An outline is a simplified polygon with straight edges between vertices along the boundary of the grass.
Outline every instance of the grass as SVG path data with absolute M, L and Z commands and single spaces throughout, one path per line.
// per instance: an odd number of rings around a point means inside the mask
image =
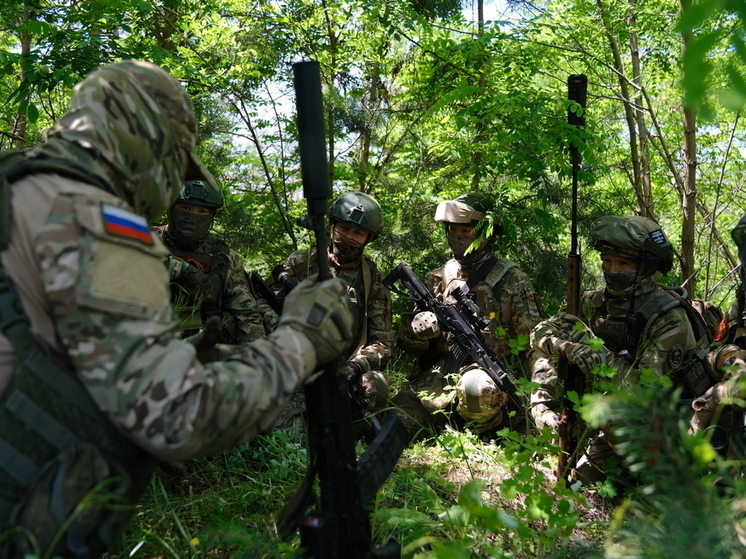
M 540 456 L 525 441 L 505 439 L 500 445 L 448 428 L 441 435 L 408 447 L 370 509 L 375 540 L 380 546 L 393 536 L 401 543 L 404 558 L 445 557 L 512 557 L 519 558 L 586 557 L 588 552 L 599 553 L 609 513 L 603 505 L 554 486 L 553 456 Z M 211 457 L 193 460 L 185 477 L 172 477 L 159 470 L 154 476 L 147 495 L 143 499 L 116 558 L 141 557 L 155 558 L 228 557 L 292 558 L 299 544 L 298 536 L 284 544 L 274 533 L 274 516 L 300 485 L 306 468 L 303 434 L 296 429 L 257 437 L 244 446 Z

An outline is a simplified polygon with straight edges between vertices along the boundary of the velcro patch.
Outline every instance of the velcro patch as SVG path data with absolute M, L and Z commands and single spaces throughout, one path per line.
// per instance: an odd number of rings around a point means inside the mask
M 666 238 L 662 230 L 658 229 L 648 234 L 650 238 L 655 244 L 661 245 L 666 242 Z
M 140 241 L 148 245 L 153 245 L 154 243 L 152 234 L 145 218 L 123 209 L 104 203 L 102 209 L 104 228 L 107 233 L 120 237 L 128 238 Z
M 673 346 L 669 352 L 669 364 L 673 369 L 677 369 L 681 364 L 683 360 L 683 348 L 681 344 L 677 344 Z

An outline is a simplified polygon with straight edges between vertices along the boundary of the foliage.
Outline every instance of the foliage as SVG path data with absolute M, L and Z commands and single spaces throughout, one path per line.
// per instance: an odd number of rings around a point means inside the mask
M 265 275 L 290 252 L 308 242 L 308 234 L 294 223 L 302 213 L 290 63 L 303 58 L 319 59 L 323 74 L 329 152 L 335 193 L 358 189 L 373 194 L 383 206 L 385 231 L 367 250 L 385 272 L 405 259 L 421 277 L 448 257 L 443 231 L 432 220 L 437 201 L 474 189 L 493 195 L 503 230 L 499 254 L 517 261 L 530 276 L 548 315 L 562 305 L 571 203 L 568 141 L 582 149 L 579 216 L 585 289 L 598 286 L 599 263 L 587 243 L 590 226 L 600 215 L 650 212 L 678 247 L 683 241 L 683 170 L 690 158 L 681 124 L 687 108 L 697 107 L 695 255 L 699 281 L 691 291 L 726 306 L 731 301 L 736 263 L 728 234 L 746 205 L 742 109 L 745 96 L 744 3 L 732 0 L 624 0 L 517 2 L 510 22 L 466 22 L 456 2 L 376 0 L 186 0 L 69 2 L 10 0 L 0 14 L 0 148 L 41 143 L 44 130 L 65 110 L 72 86 L 98 64 L 129 58 L 152 59 L 181 80 L 192 96 L 201 125 L 200 154 L 221 183 L 228 201 L 215 227 L 253 268 Z M 377 542 L 398 536 L 408 557 L 513 557 L 670 556 L 669 548 L 684 556 L 739 552 L 734 532 L 742 531 L 743 480 L 729 475 L 727 465 L 712 457 L 707 439 L 683 437 L 680 419 L 664 420 L 671 443 L 661 448 L 654 468 L 645 452 L 661 433 L 647 427 L 675 412 L 662 386 L 649 392 L 586 397 L 583 409 L 590 422 L 611 419 L 637 426 L 620 434 L 629 440 L 628 466 L 639 471 L 644 485 L 606 520 L 613 484 L 577 493 L 550 485 L 555 449 L 547 435 L 500 433 L 499 444 L 450 430 L 425 444 L 410 448 L 373 508 Z M 297 543 L 282 544 L 273 536 L 272 517 L 301 481 L 305 459 L 302 434 L 275 432 L 215 457 L 197 460 L 183 480 L 157 473 L 119 556 L 289 557 Z M 578 131 L 567 124 L 566 77 L 579 72 L 590 77 L 586 128 Z M 679 264 L 665 281 L 678 284 L 686 280 Z M 410 309 L 407 302 L 395 298 L 396 316 Z M 394 368 L 406 368 L 405 357 L 397 356 Z M 728 480 L 715 489 L 715 476 Z M 610 382 L 598 388 L 613 393 Z M 601 531 L 612 529 L 604 544 Z

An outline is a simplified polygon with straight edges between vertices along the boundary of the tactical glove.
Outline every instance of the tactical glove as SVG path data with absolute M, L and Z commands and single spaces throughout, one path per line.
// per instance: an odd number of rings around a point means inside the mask
M 436 315 L 429 311 L 423 311 L 415 315 L 411 323 L 411 329 L 416 338 L 422 340 L 427 340 L 435 338 L 439 336 L 441 332 Z
M 337 278 L 315 283 L 313 278 L 307 278 L 287 295 L 278 327 L 287 326 L 303 333 L 314 346 L 318 365 L 326 364 L 336 359 L 351 338 L 352 318 L 349 299 L 346 294 L 347 289 L 344 280 Z
M 219 342 L 221 335 L 221 323 L 219 317 L 213 316 L 206 321 L 202 330 L 198 333 L 189 337 L 184 340 L 195 346 L 197 353 L 197 358 L 203 363 L 215 360 L 210 355 L 215 345 Z
M 561 341 L 557 347 L 561 355 L 565 356 L 570 362 L 576 364 L 581 371 L 585 374 L 590 374 L 593 369 L 599 365 L 609 362 L 611 357 L 609 351 L 605 349 L 595 350 L 586 344 L 582 343 L 569 342 Z

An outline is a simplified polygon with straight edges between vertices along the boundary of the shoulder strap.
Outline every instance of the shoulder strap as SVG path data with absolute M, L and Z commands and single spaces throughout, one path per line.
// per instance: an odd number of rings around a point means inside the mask
M 503 279 L 509 270 L 518 266 L 515 262 L 505 259 L 494 259 L 496 260 L 493 267 L 486 273 L 485 281 L 493 288 Z
M 493 256 L 482 264 L 477 270 L 474 274 L 472 274 L 467 282 L 467 286 L 469 287 L 469 291 L 473 290 L 473 289 L 480 281 L 486 277 L 493 268 L 494 264 L 497 262 L 497 258 Z M 494 284 L 491 284 L 490 287 L 494 287 Z
M 699 354 L 712 342 L 712 334 L 704 320 L 697 310 L 690 304 L 685 288 L 677 287 L 660 286 L 662 289 L 661 294 L 670 297 L 669 301 L 661 306 L 653 315 L 645 318 L 645 325 L 643 329 L 643 335 L 646 335 L 655 320 L 673 308 L 680 307 L 684 309 L 693 331 L 697 344 L 695 351 Z

